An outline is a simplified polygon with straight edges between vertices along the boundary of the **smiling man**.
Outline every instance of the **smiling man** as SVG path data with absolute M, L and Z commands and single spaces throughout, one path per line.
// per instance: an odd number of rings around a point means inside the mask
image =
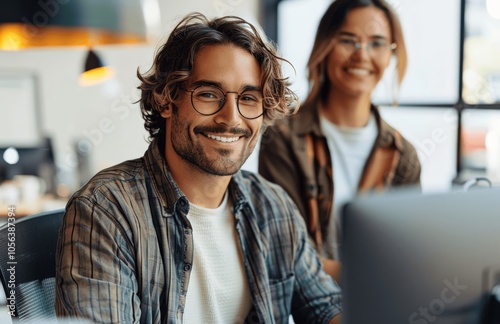
M 324 271 L 308 238 L 304 222 L 293 202 L 281 188 L 252 173 L 239 170 L 255 147 L 261 128 L 297 108 L 297 99 L 287 86 L 275 48 L 263 40 L 252 25 L 237 17 L 227 17 L 210 20 L 199 14 L 192 14 L 183 19 L 160 49 L 150 70 L 138 76 L 141 81 L 141 111 L 151 138 L 150 147 L 142 158 L 125 162 L 100 172 L 71 198 L 67 206 L 57 251 L 56 310 L 59 317 L 78 317 L 104 323 L 288 323 L 291 314 L 297 323 L 338 323 L 340 319 L 340 289 Z

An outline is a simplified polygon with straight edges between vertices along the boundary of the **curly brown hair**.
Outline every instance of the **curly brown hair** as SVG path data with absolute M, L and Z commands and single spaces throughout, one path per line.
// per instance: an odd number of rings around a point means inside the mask
M 192 73 L 195 56 L 201 48 L 210 45 L 234 45 L 246 50 L 255 57 L 262 71 L 261 89 L 263 94 L 264 118 L 264 125 L 270 125 L 274 120 L 296 112 L 299 106 L 298 98 L 294 92 L 289 89 L 288 77 L 284 79 L 281 68 L 281 62 L 290 62 L 278 56 L 276 48 L 271 42 L 263 40 L 254 26 L 240 17 L 230 16 L 210 20 L 200 13 L 193 13 L 188 15 L 175 27 L 165 44 L 160 47 L 155 57 L 153 65 L 146 73 L 142 74 L 137 69 L 137 75 L 141 82 L 139 87 L 141 91 L 140 106 L 145 128 L 150 133 L 149 140 L 164 136 L 166 127 L 164 118 L 160 115 L 161 111 L 170 104 L 175 105 L 178 99 L 178 93 L 184 82 L 186 82 Z

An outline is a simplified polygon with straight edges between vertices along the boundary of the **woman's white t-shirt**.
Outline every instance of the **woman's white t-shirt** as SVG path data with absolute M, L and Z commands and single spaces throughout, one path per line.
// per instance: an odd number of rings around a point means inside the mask
M 331 157 L 333 168 L 334 196 L 332 213 L 328 229 L 328 240 L 324 243 L 323 256 L 334 259 L 339 259 L 340 223 L 340 212 L 342 205 L 352 199 L 357 194 L 357 190 L 364 167 L 374 145 L 378 132 L 375 118 L 372 113 L 366 126 L 358 128 L 354 128 L 338 126 L 329 121 L 325 117 L 320 115 L 320 123 L 323 133 L 326 138 Z

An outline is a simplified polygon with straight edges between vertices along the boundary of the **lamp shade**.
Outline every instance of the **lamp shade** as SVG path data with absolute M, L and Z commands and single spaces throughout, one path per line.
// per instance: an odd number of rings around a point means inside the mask
M 45 46 L 90 46 L 108 44 L 129 44 L 146 42 L 151 35 L 151 28 L 159 25 L 159 10 L 151 10 L 152 5 L 158 6 L 156 0 L 15 0 L 0 10 L 0 50 L 15 50 L 32 47 Z
M 99 68 L 104 66 L 101 60 L 93 50 L 89 50 L 87 56 L 85 63 L 84 71 L 89 71 L 93 69 Z
M 85 62 L 84 69 L 79 78 L 79 84 L 82 86 L 90 86 L 98 84 L 108 80 L 113 77 L 115 73 L 113 68 L 105 65 L 95 51 L 89 48 Z

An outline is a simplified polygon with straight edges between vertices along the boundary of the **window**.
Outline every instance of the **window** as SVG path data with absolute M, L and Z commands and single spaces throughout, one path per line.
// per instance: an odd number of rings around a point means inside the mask
M 500 28 L 500 2 L 497 0 L 468 0 L 465 4 L 465 28 L 464 51 L 463 94 L 463 101 L 470 105 L 491 104 L 500 104 Z
M 38 86 L 36 76 L 26 71 L 8 71 L 2 70 L 0 73 L 0 110 L 2 118 L 2 127 L 0 127 L 0 145 L 29 145 L 38 144 L 41 135 L 40 124 L 40 114 L 39 99 L 37 96 Z
M 493 154 L 486 152 L 486 139 L 488 134 L 500 134 L 500 123 L 489 122 L 492 110 L 500 109 L 500 59 L 500 2 L 496 0 L 418 0 L 389 0 L 398 13 L 402 24 L 408 51 L 408 70 L 397 97 L 401 108 L 397 112 L 390 107 L 394 91 L 393 69 L 389 67 L 385 76 L 373 94 L 373 102 L 381 106 L 382 115 L 414 143 L 422 161 L 423 179 L 423 187 L 435 188 L 448 187 L 454 182 L 462 182 L 473 176 L 488 174 L 487 166 L 492 164 L 486 159 Z M 319 20 L 332 0 L 266 0 L 265 5 L 266 33 L 277 42 L 280 51 L 295 67 L 296 73 L 290 69 L 286 71 L 294 85 L 293 89 L 304 99 L 308 89 L 305 66 L 311 50 Z M 433 154 L 425 155 L 430 146 L 423 146 L 440 130 L 445 131 L 447 147 L 443 146 Z M 432 122 L 435 126 L 424 130 L 408 124 L 407 120 L 417 115 Z M 435 124 L 436 114 L 440 116 L 441 124 Z M 442 177 L 441 183 L 436 183 L 436 177 Z M 446 157 L 440 151 L 447 150 Z M 500 182 L 500 176 L 492 180 Z

